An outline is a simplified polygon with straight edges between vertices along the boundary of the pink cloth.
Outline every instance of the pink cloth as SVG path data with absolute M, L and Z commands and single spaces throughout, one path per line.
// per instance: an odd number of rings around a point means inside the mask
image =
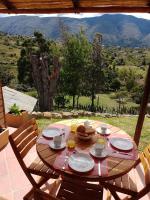
M 63 170 L 68 173 L 72 173 L 73 172 L 80 175 L 81 176 L 90 176 L 95 177 L 102 176 L 107 176 L 108 172 L 108 166 L 107 168 L 108 163 L 108 159 L 98 159 L 91 156 L 93 159 L 95 163 L 95 165 L 93 169 L 90 172 L 84 173 L 75 172 L 69 167 L 68 162 L 68 156 L 72 156 L 70 155 L 76 152 L 74 150 L 70 150 L 67 148 L 64 149 L 58 152 L 58 153 L 53 165 L 53 167 L 57 170 Z M 124 138 L 128 139 L 132 141 L 130 136 L 128 134 L 120 133 L 119 132 L 117 127 L 113 127 L 112 134 L 106 137 L 108 144 L 106 148 L 109 153 L 109 156 L 119 158 L 133 160 L 137 160 L 138 156 L 138 151 L 135 144 L 133 143 L 134 144 L 134 148 L 130 151 L 123 151 L 116 149 L 109 143 L 109 139 L 112 138 Z M 67 139 L 69 135 L 70 131 L 70 127 L 62 124 L 51 124 L 53 125 L 49 125 L 49 127 L 54 127 L 62 129 L 60 130 L 64 129 L 65 135 L 65 139 Z M 47 139 L 42 136 L 36 141 L 39 143 L 45 144 L 49 144 L 50 140 L 51 139 Z M 80 149 L 75 149 L 79 152 L 90 153 L 86 150 L 85 152 Z M 96 126 L 99 124 L 97 123 L 93 124 Z M 63 168 L 64 165 L 65 167 L 65 169 L 61 169 Z M 109 128 L 111 129 L 111 125 Z M 100 170 L 99 168 L 100 165 Z
M 65 135 L 65 139 L 67 139 L 70 132 L 70 127 L 62 124 L 54 124 L 47 126 L 50 127 L 59 128 L 62 132 L 62 134 L 64 129 Z M 63 130 L 62 131 L 62 129 L 63 129 Z
M 76 152 L 73 150 L 64 149 L 64 150 L 60 152 L 56 158 L 55 163 L 54 161 L 53 167 L 58 170 L 62 170 L 63 172 L 63 170 L 68 173 L 71 172 L 73 172 L 80 175 L 96 177 L 99 176 L 103 176 L 108 174 L 108 169 L 106 168 L 107 162 L 104 158 L 103 160 L 97 159 L 92 157 L 95 163 L 94 167 L 90 172 L 84 173 L 75 172 L 69 167 L 68 162 L 68 157 L 65 156 L 72 156 L 70 155 Z M 61 169 L 63 168 L 64 165 L 65 167 L 65 169 Z M 64 160 L 67 159 L 67 161 Z
M 60 130 L 64 129 L 65 136 L 65 140 L 67 138 L 70 132 L 70 128 L 69 127 L 62 124 L 53 124 L 48 126 L 50 129 L 50 127 L 59 128 Z M 48 146 L 49 142 L 54 138 L 47 138 L 41 135 L 37 140 L 37 143 L 42 144 L 47 144 Z M 63 134 L 63 131 L 62 132 Z
M 132 160 L 137 160 L 138 158 L 138 151 L 136 146 L 134 142 L 132 141 L 130 136 L 126 134 L 121 134 L 118 133 L 114 134 L 113 136 L 113 134 L 108 137 L 107 142 L 108 142 L 107 149 L 109 153 L 110 156 L 120 158 Z M 109 139 L 111 138 L 122 138 L 130 140 L 133 144 L 133 149 L 128 151 L 125 151 L 117 149 L 110 144 Z

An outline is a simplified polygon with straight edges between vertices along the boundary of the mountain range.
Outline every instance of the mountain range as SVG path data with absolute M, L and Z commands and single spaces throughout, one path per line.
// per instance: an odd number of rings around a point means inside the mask
M 29 16 L 23 15 L 7 17 L 0 17 L 0 31 L 7 33 L 11 35 L 25 35 L 29 36 L 33 35 L 34 31 L 39 31 L 43 33 L 47 37 L 53 39 L 60 39 L 60 22 L 64 24 L 69 28 L 70 32 L 75 33 L 79 31 L 81 27 L 84 28 L 85 32 L 90 40 L 94 37 L 95 32 L 100 32 L 103 36 L 103 45 L 113 45 L 131 47 L 150 47 L 150 20 L 143 19 L 128 15 L 118 14 L 106 14 L 97 17 L 87 18 L 83 18 L 79 19 L 75 18 L 60 17 L 47 17 Z

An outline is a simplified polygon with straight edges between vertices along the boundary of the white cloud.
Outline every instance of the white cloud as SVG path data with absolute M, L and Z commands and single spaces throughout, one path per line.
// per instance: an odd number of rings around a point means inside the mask
M 128 12 L 128 14 L 126 13 L 124 14 L 131 15 L 132 15 L 138 18 L 141 18 L 150 20 L 150 14 L 146 13 L 133 13 L 129 14 Z
M 36 15 L 32 14 L 29 15 L 28 13 L 28 16 L 32 16 L 47 17 L 63 17 L 78 18 L 87 18 L 99 16 L 104 15 L 101 13 L 102 14 L 96 13 L 89 13 L 73 14 L 67 14 L 63 13 L 65 14 L 40 14 Z M 136 17 L 150 20 L 150 14 L 146 13 L 120 13 L 122 14 L 131 15 Z M 0 14 L 0 17 L 4 17 L 17 16 L 16 14 Z M 114 13 L 112 14 L 116 14 L 118 13 Z
M 83 13 L 79 14 L 62 14 L 54 15 L 60 17 L 65 17 L 78 18 L 86 18 L 100 16 L 103 14 L 93 13 Z M 51 15 L 46 15 L 49 16 Z

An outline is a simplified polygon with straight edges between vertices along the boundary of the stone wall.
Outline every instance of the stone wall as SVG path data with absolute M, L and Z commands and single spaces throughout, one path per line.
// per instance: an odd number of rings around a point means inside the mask
M 58 112 L 32 112 L 31 115 L 32 117 L 37 118 L 43 118 L 52 119 L 50 118 L 57 119 L 69 119 L 73 118 L 88 117 L 94 116 L 99 117 L 104 117 L 109 118 L 122 116 L 127 117 L 133 116 L 133 115 L 124 115 L 126 114 L 122 115 L 115 114 L 103 113 L 99 113 L 89 112 L 81 110 L 79 111 L 63 112 L 62 111 Z M 145 115 L 148 117 L 150 117 L 149 115 Z M 139 115 L 135 115 L 134 116 L 138 116 Z

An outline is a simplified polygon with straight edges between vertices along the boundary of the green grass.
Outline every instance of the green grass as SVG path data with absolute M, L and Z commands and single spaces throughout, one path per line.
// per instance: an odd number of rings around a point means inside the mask
M 99 120 L 106 123 L 116 126 L 127 132 L 129 135 L 133 137 L 137 121 L 137 117 L 133 116 L 129 117 L 115 117 L 111 118 L 95 117 L 88 117 L 88 119 Z M 143 150 L 143 148 L 147 146 L 150 142 L 150 118 L 145 118 L 144 125 L 142 130 L 142 134 L 140 140 L 139 150 Z M 40 128 L 41 129 L 42 129 L 48 125 L 48 124 L 53 123 L 61 120 L 53 119 L 52 120 L 46 119 L 38 119 L 37 121 Z
M 96 97 L 95 101 L 95 105 L 100 105 L 102 106 L 111 108 L 118 107 L 118 103 L 117 103 L 116 99 L 112 98 L 114 94 L 115 93 L 110 93 L 108 94 L 97 94 Z M 83 105 L 87 105 L 91 104 L 91 100 L 90 97 L 83 96 L 79 98 L 79 104 Z M 128 99 L 126 99 L 126 103 L 125 106 L 129 107 L 134 106 L 138 106 L 137 104 Z M 72 105 L 72 98 L 70 101 L 70 105 Z M 98 99 L 99 96 L 99 101 Z

